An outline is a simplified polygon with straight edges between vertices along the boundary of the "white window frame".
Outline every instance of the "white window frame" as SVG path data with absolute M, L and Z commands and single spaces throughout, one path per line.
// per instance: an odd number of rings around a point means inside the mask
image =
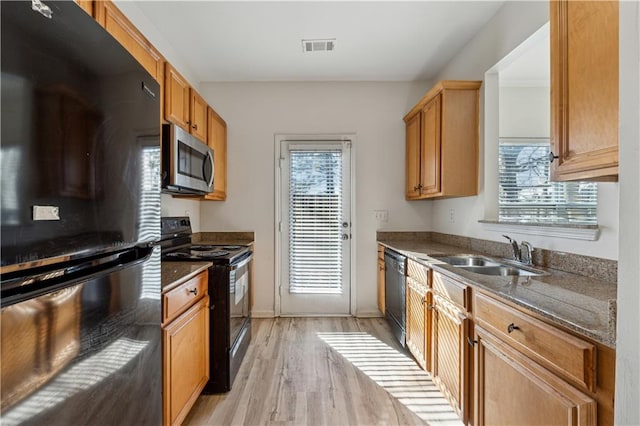
M 274 134 L 274 189 L 274 202 L 275 209 L 274 216 L 274 315 L 278 318 L 281 314 L 281 304 L 280 287 L 282 276 L 282 247 L 281 228 L 283 219 L 282 214 L 281 197 L 283 192 L 282 187 L 281 170 L 280 163 L 283 156 L 281 151 L 284 144 L 281 142 L 292 141 L 312 144 L 319 141 L 351 141 L 350 165 L 351 195 L 350 200 L 351 224 L 350 254 L 351 258 L 350 267 L 350 315 L 355 316 L 357 295 L 356 291 L 357 259 L 356 247 L 355 243 L 357 236 L 356 184 L 355 178 L 356 174 L 355 164 L 356 150 L 356 135 L 352 133 L 343 133 L 339 134 Z

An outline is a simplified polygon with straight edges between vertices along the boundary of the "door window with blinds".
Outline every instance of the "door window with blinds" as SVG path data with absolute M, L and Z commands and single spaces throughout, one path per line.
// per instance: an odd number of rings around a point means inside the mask
M 505 222 L 518 222 L 556 224 L 597 224 L 597 184 L 593 182 L 550 182 L 549 139 L 501 138 L 499 145 L 499 220 Z
M 286 314 L 349 314 L 350 291 L 349 280 L 350 217 L 349 213 L 350 199 L 349 142 L 313 142 L 305 143 L 288 141 L 283 150 L 281 180 L 282 190 L 282 251 L 284 263 L 283 268 L 285 282 L 281 287 L 281 300 L 282 312 Z

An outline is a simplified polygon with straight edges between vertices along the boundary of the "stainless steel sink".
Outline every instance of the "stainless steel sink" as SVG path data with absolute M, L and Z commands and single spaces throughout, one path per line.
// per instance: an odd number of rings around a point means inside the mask
M 513 266 L 503 265 L 499 265 L 497 266 L 459 266 L 459 268 L 472 272 L 484 275 L 501 276 L 537 276 L 544 275 L 544 273 L 540 271 L 536 271 L 528 269 L 525 269 Z
M 499 263 L 489 258 L 483 256 L 471 255 L 450 255 L 446 256 L 432 256 L 432 258 L 436 259 L 454 266 L 500 266 Z
M 432 256 L 433 258 L 449 264 L 458 268 L 483 275 L 500 276 L 538 276 L 545 275 L 545 272 L 536 270 L 532 268 L 516 265 L 508 261 L 501 262 L 484 256 L 474 255 L 463 255 Z

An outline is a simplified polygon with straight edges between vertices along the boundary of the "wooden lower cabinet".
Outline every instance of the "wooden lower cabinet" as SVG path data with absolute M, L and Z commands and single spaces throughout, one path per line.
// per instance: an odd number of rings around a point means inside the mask
M 209 298 L 207 294 L 208 273 L 205 271 L 163 292 L 162 296 L 163 304 L 163 340 L 163 425 L 179 425 L 186 417 L 209 379 Z
M 179 317 L 163 330 L 163 345 L 165 366 L 163 379 L 166 402 L 164 406 L 164 424 L 168 425 L 181 424 L 200 394 L 209 378 L 209 320 L 208 297 L 205 297 Z
M 427 307 L 428 303 L 428 293 L 426 285 L 408 276 L 406 280 L 406 345 L 418 363 L 423 369 L 427 370 L 427 360 L 428 356 L 427 345 L 428 315 Z
M 384 246 L 378 244 L 377 269 L 377 305 L 380 312 L 385 315 L 386 296 L 385 293 L 385 267 L 384 250 Z
M 596 401 L 586 394 L 579 391 L 557 376 L 512 348 L 495 336 L 476 325 L 475 330 L 476 347 L 475 364 L 476 377 L 474 425 L 597 425 Z
M 433 321 L 433 361 L 432 370 L 433 380 L 450 403 L 463 422 L 467 423 L 469 415 L 469 386 L 470 346 L 467 340 L 469 333 L 469 325 L 470 321 L 465 312 L 438 295 L 434 293 L 432 309 Z

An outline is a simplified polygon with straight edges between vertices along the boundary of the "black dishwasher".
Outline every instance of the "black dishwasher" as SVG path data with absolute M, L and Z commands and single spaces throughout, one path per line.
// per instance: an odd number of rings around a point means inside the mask
M 400 254 L 390 249 L 385 249 L 385 316 L 394 334 L 404 348 L 405 344 L 405 322 L 406 312 L 405 305 L 406 301 L 405 296 L 405 286 L 406 256 Z

